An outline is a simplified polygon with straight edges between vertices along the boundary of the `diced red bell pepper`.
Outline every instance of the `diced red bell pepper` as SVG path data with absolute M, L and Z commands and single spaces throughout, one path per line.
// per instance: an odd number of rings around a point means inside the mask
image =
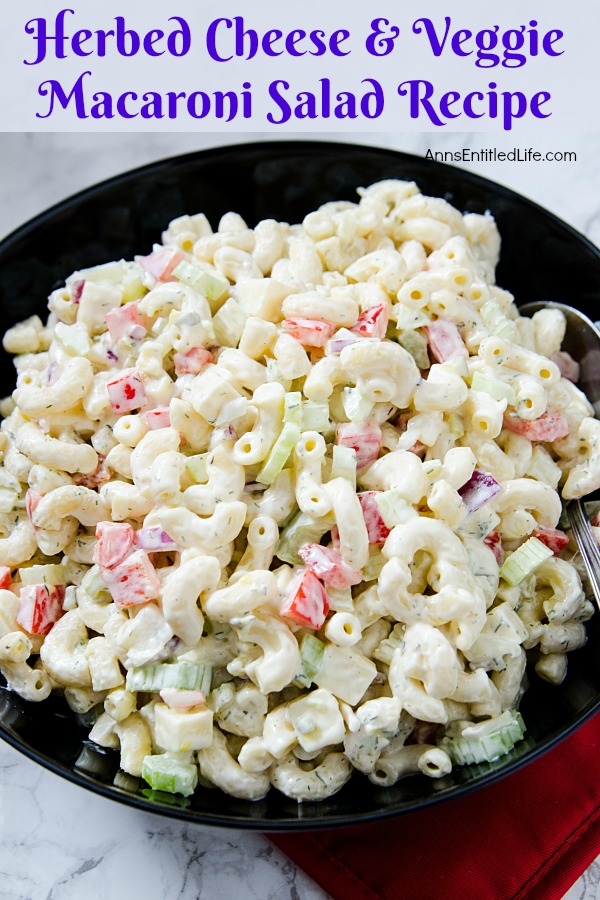
M 140 264 L 144 271 L 151 275 L 156 281 L 165 282 L 178 280 L 172 274 L 177 265 L 185 259 L 184 255 L 178 250 L 170 248 L 165 248 L 153 252 L 145 257 L 136 257 L 136 261 Z
M 550 358 L 559 368 L 562 377 L 574 383 L 579 382 L 580 372 L 580 364 L 574 360 L 568 352 L 560 350 L 551 354 Z
M 10 589 L 12 584 L 12 580 L 11 569 L 6 566 L 0 566 L 0 589 Z
M 313 543 L 300 548 L 297 552 L 310 570 L 327 585 L 335 589 L 341 589 L 358 584 L 362 581 L 362 573 L 359 569 L 355 569 L 345 563 L 341 554 L 336 550 Z
M 532 532 L 532 536 L 535 537 L 552 551 L 555 556 L 559 556 L 562 551 L 569 543 L 569 537 L 562 531 L 558 529 L 547 528 L 539 526 Z
M 370 419 L 361 424 L 349 423 L 341 423 L 337 426 L 336 443 L 355 450 L 357 455 L 357 470 L 361 470 L 376 460 L 380 451 L 382 440 L 382 432 L 380 426 L 375 420 Z
M 158 407 L 145 413 L 146 424 L 150 430 L 154 430 L 171 426 L 170 425 L 170 412 L 169 407 Z
M 113 308 L 107 312 L 105 317 L 108 330 L 113 340 L 116 342 L 122 338 L 126 338 L 134 340 L 141 340 L 147 332 L 149 322 L 147 317 L 140 312 L 139 305 L 139 301 L 132 301 L 120 307 Z
M 339 532 L 337 525 L 333 525 L 330 532 L 331 538 L 332 546 L 335 551 L 339 551 L 341 546 Z
M 376 338 L 381 340 L 385 337 L 389 320 L 389 310 L 387 304 L 377 304 L 363 311 L 360 315 L 355 325 L 350 328 L 350 331 L 363 337 Z
M 469 352 L 455 324 L 448 320 L 438 319 L 431 322 L 425 329 L 432 356 L 439 364 L 456 358 L 469 358 Z
M 184 353 L 177 351 L 174 355 L 174 362 L 176 374 L 178 376 L 189 374 L 198 374 L 204 370 L 208 365 L 215 362 L 215 357 L 213 353 L 201 347 L 194 347 Z
M 512 432 L 525 437 L 531 441 L 552 442 L 569 434 L 569 427 L 567 421 L 557 410 L 548 409 L 537 419 L 528 420 L 519 417 L 514 410 L 505 413 L 503 423 L 505 428 Z
M 381 492 L 375 491 L 362 492 L 357 495 L 363 514 L 368 536 L 369 544 L 379 544 L 384 543 L 390 533 L 391 529 L 386 526 L 381 515 L 376 500 L 376 496 Z
M 284 332 L 292 336 L 304 346 L 309 347 L 325 347 L 328 341 L 335 332 L 336 327 L 333 323 L 324 321 L 302 318 L 292 318 L 283 320 L 282 327 Z
M 123 371 L 111 381 L 107 382 L 107 391 L 113 411 L 119 414 L 132 411 L 141 407 L 147 402 L 144 385 L 140 374 L 135 368 Z
M 112 568 L 105 568 L 101 569 L 102 578 L 116 605 L 122 608 L 143 604 L 160 596 L 160 582 L 147 553 L 143 550 L 137 550 L 129 555 L 124 561 Z
M 25 500 L 25 504 L 27 515 L 30 521 L 33 524 L 33 515 L 39 503 L 44 498 L 42 494 L 30 488 L 26 491 Z M 34 525 L 35 529 L 37 526 Z
M 94 549 L 93 558 L 94 563 L 104 568 L 113 568 L 123 561 L 132 551 L 135 543 L 135 534 L 130 524 L 106 521 L 99 523 L 96 527 L 97 542 Z
M 483 540 L 483 543 L 491 549 L 495 557 L 498 566 L 502 565 L 504 561 L 504 550 L 502 545 L 501 536 L 496 530 L 492 530 Z
M 301 571 L 292 582 L 284 599 L 280 610 L 282 616 L 302 626 L 317 630 L 322 626 L 325 621 L 329 608 L 329 600 L 325 589 L 317 577 L 309 569 Z
M 95 471 L 89 474 L 72 476 L 75 484 L 92 489 L 97 488 L 110 481 L 111 475 L 110 471 L 105 462 L 104 457 L 99 456 L 99 460 L 98 465 Z
M 19 608 L 16 618 L 17 622 L 28 634 L 47 635 L 53 626 L 64 613 L 62 606 L 65 595 L 65 586 L 63 585 L 49 587 L 41 584 L 24 586 L 20 589 Z

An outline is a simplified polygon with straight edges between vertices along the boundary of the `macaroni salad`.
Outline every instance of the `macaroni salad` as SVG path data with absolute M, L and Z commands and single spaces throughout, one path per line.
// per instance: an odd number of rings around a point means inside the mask
M 0 668 L 10 688 L 28 700 L 41 701 L 59 689 L 74 712 L 94 717 L 89 740 L 120 752 L 121 769 L 161 791 L 191 795 L 199 782 L 254 801 L 274 787 L 296 800 L 320 800 L 338 791 L 357 769 L 378 785 L 391 785 L 408 772 L 441 778 L 456 765 L 492 760 L 511 750 L 525 732 L 519 705 L 528 661 L 540 677 L 557 684 L 565 677 L 568 652 L 585 644 L 584 621 L 592 614 L 560 522 L 562 502 L 600 486 L 600 422 L 577 386 L 578 366 L 561 348 L 566 322 L 556 309 L 521 318 L 510 294 L 493 282 L 500 241 L 492 215 L 462 214 L 444 200 L 423 196 L 414 183 L 390 180 L 359 190 L 360 202 L 329 202 L 295 226 L 264 219 L 252 229 L 236 213 L 227 213 L 214 233 L 204 214 L 177 218 L 149 255 L 78 271 L 50 296 L 48 323 L 34 316 L 7 331 L 3 346 L 16 356 L 17 388 L 2 404 L 0 495 Z

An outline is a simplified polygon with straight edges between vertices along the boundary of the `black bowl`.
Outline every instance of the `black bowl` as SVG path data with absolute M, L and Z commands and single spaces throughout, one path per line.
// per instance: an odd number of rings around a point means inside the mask
M 0 244 L 0 313 L 5 327 L 45 308 L 47 295 L 75 269 L 149 251 L 170 219 L 185 213 L 204 212 L 215 226 L 222 213 L 235 209 L 252 225 L 267 216 L 294 222 L 328 200 L 355 199 L 355 188 L 386 178 L 414 179 L 424 193 L 443 197 L 462 211 L 493 212 L 502 236 L 502 255 L 496 281 L 514 293 L 518 302 L 555 299 L 577 306 L 593 318 L 600 291 L 600 251 L 573 229 L 537 205 L 503 187 L 459 169 L 393 151 L 333 143 L 277 142 L 219 148 L 162 161 L 119 176 L 67 199 L 17 230 Z M 118 772 L 118 754 L 85 743 L 87 730 L 58 697 L 39 704 L 26 703 L 9 691 L 0 690 L 0 737 L 28 756 L 61 776 L 101 794 L 143 809 L 198 823 L 274 831 L 353 824 L 415 810 L 487 784 L 531 761 L 578 726 L 600 708 L 600 627 L 595 616 L 590 623 L 587 647 L 570 655 L 567 680 L 555 688 L 532 675 L 521 707 L 529 734 L 509 755 L 494 763 L 457 769 L 441 781 L 411 775 L 392 788 L 380 789 L 357 773 L 343 790 L 325 802 L 296 804 L 273 789 L 264 801 L 254 803 L 233 799 L 216 790 L 199 789 L 190 801 L 154 793 L 138 780 Z M 5 394 L 14 383 L 13 366 L 5 353 L 0 362 Z

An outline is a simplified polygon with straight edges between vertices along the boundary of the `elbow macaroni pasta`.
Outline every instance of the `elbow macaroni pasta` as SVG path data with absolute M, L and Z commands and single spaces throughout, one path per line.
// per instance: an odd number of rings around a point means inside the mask
M 491 215 L 462 214 L 442 199 L 424 197 L 413 183 L 390 180 L 359 190 L 360 201 L 328 203 L 294 227 L 266 219 L 251 229 L 236 213 L 225 214 L 214 233 L 203 214 L 174 219 L 151 255 L 76 272 L 50 297 L 48 325 L 35 316 L 7 331 L 3 346 L 16 355 L 18 378 L 0 433 L 0 669 L 11 689 L 32 701 L 61 690 L 72 709 L 97 714 L 89 739 L 119 752 L 123 771 L 144 778 L 148 761 L 186 768 L 235 797 L 258 801 L 273 786 L 294 800 L 320 800 L 343 788 L 356 768 L 384 787 L 413 772 L 440 779 L 452 769 L 452 759 L 439 744 L 451 722 L 492 722 L 519 702 L 529 653 L 539 677 L 558 684 L 566 672 L 568 651 L 582 645 L 591 609 L 559 524 L 563 502 L 600 486 L 600 427 L 587 400 L 553 360 L 565 335 L 564 317 L 553 309 L 522 320 L 510 294 L 493 284 L 500 240 Z M 533 536 L 557 552 L 511 579 L 501 560 Z M 158 671 L 175 682 L 144 688 Z

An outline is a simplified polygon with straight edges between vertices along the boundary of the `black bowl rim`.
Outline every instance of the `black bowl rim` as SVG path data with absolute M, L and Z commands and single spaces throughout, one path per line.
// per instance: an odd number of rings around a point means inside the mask
M 221 816 L 155 802 L 85 777 L 83 773 L 60 763 L 18 738 L 0 721 L 0 738 L 29 759 L 51 772 L 98 795 L 145 812 L 199 825 L 273 833 L 293 831 L 322 830 L 335 827 L 353 827 L 423 810 L 443 802 L 448 802 L 493 784 L 532 762 L 568 737 L 600 710 L 600 695 L 596 700 L 567 727 L 549 735 L 524 754 L 496 770 L 477 777 L 445 793 L 433 794 L 423 799 L 368 812 L 342 816 L 330 815 L 313 817 L 309 820 L 298 819 L 262 820 L 229 814 Z M 588 249 L 600 261 L 600 249 L 576 228 L 528 197 L 490 179 L 465 169 L 418 155 L 379 146 L 338 141 L 297 140 L 239 142 L 168 157 L 120 173 L 80 190 L 39 213 L 5 236 L 0 242 L 0 255 L 26 235 L 76 202 L 93 198 L 108 188 L 176 166 L 218 157 L 235 156 L 240 149 L 289 155 L 336 149 L 353 154 L 372 153 L 392 161 L 424 164 L 441 173 L 445 171 L 458 172 L 464 181 L 489 189 L 508 200 L 516 199 L 558 226 Z
M 263 820 L 229 814 L 222 816 L 164 804 L 141 797 L 136 794 L 86 778 L 82 772 L 58 763 L 50 757 L 18 739 L 0 722 L 0 738 L 22 754 L 45 769 L 77 786 L 87 789 L 98 795 L 145 812 L 201 826 L 230 828 L 276 834 L 292 831 L 326 830 L 341 827 L 350 828 L 422 811 L 439 804 L 463 797 L 477 790 L 482 790 L 530 764 L 574 733 L 598 712 L 600 705 L 600 698 L 569 727 L 547 737 L 521 757 L 515 759 L 496 771 L 479 776 L 445 793 L 433 794 L 423 799 L 366 813 L 343 815 L 314 816 L 310 820 L 298 819 Z

